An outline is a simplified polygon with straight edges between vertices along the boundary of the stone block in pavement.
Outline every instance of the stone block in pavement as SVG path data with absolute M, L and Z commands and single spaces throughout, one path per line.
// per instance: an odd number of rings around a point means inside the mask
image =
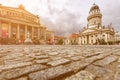
M 41 63 L 42 64 L 46 63 L 50 61 L 50 59 L 42 59 L 38 60 L 35 60 L 36 63 Z
M 53 56 L 60 54 L 57 52 L 49 52 L 48 55 Z
M 85 52 L 81 55 L 84 57 L 89 57 L 100 54 L 99 52 L 91 52 L 93 53 L 89 52 Z
M 68 64 L 64 66 L 69 68 L 74 72 L 76 72 L 84 68 L 90 64 L 90 63 L 82 61 L 75 61 L 77 62 L 73 62 L 69 64 Z
M 115 79 L 113 80 L 120 80 L 120 65 L 118 65 L 116 71 L 114 78 L 115 76 Z
M 114 75 L 112 70 L 105 68 L 93 65 L 89 65 L 89 66 L 86 67 L 88 68 L 84 69 L 90 72 L 94 74 L 92 75 L 95 75 L 98 79 L 99 80 L 99 79 L 102 80 L 114 80 Z
M 71 72 L 71 71 L 72 70 L 67 67 L 65 67 L 61 65 L 62 66 L 58 66 L 50 68 L 49 68 L 45 70 L 32 73 L 29 74 L 29 80 L 48 80 L 53 79 L 60 76 L 68 73 Z M 60 80 L 60 79 L 59 78 L 59 80 Z
M 63 64 L 70 62 L 70 60 L 63 58 L 61 59 L 60 59 L 48 62 L 47 64 L 53 66 L 55 66 Z
M 87 71 L 83 70 L 84 71 L 81 71 L 71 76 L 66 78 L 65 80 L 95 80 L 95 75 L 94 75 L 91 73 Z
M 18 58 L 19 57 L 23 57 L 25 55 L 22 53 L 13 53 L 9 54 L 3 58 L 7 60 L 8 58 L 8 60 L 11 59 Z
M 33 57 L 36 59 L 45 59 L 49 57 L 48 55 L 40 55 L 38 56 L 38 55 Z
M 32 72 L 44 69 L 46 68 L 46 66 L 39 64 L 34 64 L 36 65 L 24 66 L 26 67 L 17 68 L 5 71 L 1 72 L 0 75 L 0 80 L 4 79 L 8 80 L 9 79 L 13 79 L 21 76 L 29 73 Z
M 120 62 L 120 57 L 118 60 L 119 64 Z
M 120 56 L 120 49 L 118 52 L 112 53 L 115 55 Z
M 109 64 L 117 60 L 118 57 L 113 55 L 109 55 L 111 56 L 108 56 L 101 60 L 99 60 L 94 63 L 93 64 L 101 66 L 104 66 Z
M 10 69 L 22 67 L 32 65 L 34 63 L 30 62 L 24 62 L 20 63 L 12 64 L 6 65 L 2 65 L 0 66 L 0 70 L 9 70 Z
M 28 77 L 21 77 L 19 78 L 13 80 L 28 80 Z
M 3 65 L 4 63 L 4 62 L 3 58 L 0 58 L 0 65 Z
M 105 58 L 105 57 L 110 55 L 111 53 L 102 54 L 104 53 L 94 56 L 86 58 L 84 58 L 86 59 L 82 61 L 86 62 L 91 63 L 97 60 L 99 60 Z
M 16 63 L 29 62 L 33 60 L 33 58 L 31 57 L 16 57 L 18 58 L 14 58 L 9 60 L 6 60 L 5 59 L 4 64 L 12 64 Z
M 75 61 L 83 59 L 85 57 L 78 56 L 74 56 L 69 58 L 74 61 Z
M 115 74 L 115 79 L 113 80 L 120 80 L 120 71 L 117 71 Z

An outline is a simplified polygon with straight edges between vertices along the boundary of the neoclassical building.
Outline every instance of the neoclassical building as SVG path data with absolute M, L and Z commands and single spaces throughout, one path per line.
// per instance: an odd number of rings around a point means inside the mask
M 44 28 L 40 23 L 40 21 L 38 15 L 35 15 L 31 13 L 26 10 L 25 9 L 23 5 L 19 5 L 18 8 L 16 8 L 5 6 L 0 5 L 0 38 L 10 38 L 15 39 L 20 41 L 20 40 L 24 41 L 26 37 L 26 35 L 29 31 L 30 37 L 31 39 L 35 39 L 34 38 L 38 39 L 44 43 L 46 42 L 46 35 L 47 31 L 45 26 Z M 53 33 L 51 34 L 53 35 Z M 52 37 L 53 40 L 53 36 Z
M 89 17 L 88 15 L 87 20 L 88 22 L 87 27 L 85 27 L 80 31 L 79 36 L 79 43 L 77 43 L 81 45 L 94 44 L 99 44 L 101 40 L 107 43 L 107 42 L 115 40 L 114 39 L 114 33 L 115 35 L 114 28 L 112 26 L 112 24 L 111 24 L 106 27 L 102 25 L 102 12 L 101 14 L 99 6 L 94 3 L 91 8 L 89 12 Z
M 71 34 L 70 35 L 70 36 L 65 38 L 64 41 L 64 45 L 78 45 L 78 40 L 79 34 L 73 33 Z

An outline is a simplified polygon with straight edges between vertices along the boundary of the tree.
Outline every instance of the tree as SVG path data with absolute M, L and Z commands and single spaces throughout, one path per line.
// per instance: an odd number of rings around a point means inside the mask
M 104 45 L 106 45 L 107 44 L 104 39 L 98 39 L 99 44 Z
M 58 42 L 59 45 L 62 45 L 63 43 L 63 39 L 59 39 Z

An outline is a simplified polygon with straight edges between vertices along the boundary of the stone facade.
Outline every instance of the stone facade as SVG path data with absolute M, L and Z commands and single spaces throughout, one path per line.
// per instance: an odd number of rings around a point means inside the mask
M 115 35 L 115 41 L 120 41 L 120 32 L 116 32 Z
M 106 27 L 102 25 L 102 13 L 100 11 L 99 6 L 94 3 L 89 12 L 89 17 L 88 15 L 87 19 L 88 23 L 86 28 L 85 26 L 82 30 L 81 32 L 80 30 L 79 36 L 79 40 L 78 44 L 82 45 L 82 44 L 84 45 L 87 44 L 85 45 L 90 44 L 100 44 L 100 41 L 104 41 L 106 43 L 110 41 L 114 41 L 114 30 L 112 26 L 112 24 L 111 24 Z
M 23 5 L 19 5 L 19 7 L 18 8 L 14 8 L 0 5 L 0 37 L 3 38 L 9 38 L 16 39 L 18 41 L 25 40 L 26 36 L 26 35 L 29 31 L 30 35 L 30 38 L 33 39 L 38 39 L 38 40 L 43 42 L 46 43 L 45 40 L 46 42 L 46 27 L 43 27 L 40 23 L 39 17 L 38 16 L 31 13 L 25 10 L 24 6 Z
M 64 44 L 67 45 L 77 45 L 78 44 L 78 40 L 79 34 L 73 33 L 72 34 L 71 33 L 69 37 L 64 39 Z
M 55 36 L 53 31 L 48 31 L 47 29 L 46 34 L 46 40 L 48 44 L 53 44 L 54 42 L 54 36 Z

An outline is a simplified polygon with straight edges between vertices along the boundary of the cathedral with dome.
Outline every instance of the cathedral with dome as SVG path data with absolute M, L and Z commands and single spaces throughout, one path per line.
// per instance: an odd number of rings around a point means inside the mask
M 79 35 L 78 44 L 82 45 L 86 45 L 99 44 L 102 42 L 109 43 L 107 42 L 114 41 L 114 34 L 115 34 L 113 26 L 112 28 L 112 23 L 107 26 L 103 26 L 102 23 L 102 14 L 98 5 L 94 3 L 91 8 L 89 12 L 89 16 L 87 18 L 88 23 L 87 26 L 82 29 L 79 33 Z

